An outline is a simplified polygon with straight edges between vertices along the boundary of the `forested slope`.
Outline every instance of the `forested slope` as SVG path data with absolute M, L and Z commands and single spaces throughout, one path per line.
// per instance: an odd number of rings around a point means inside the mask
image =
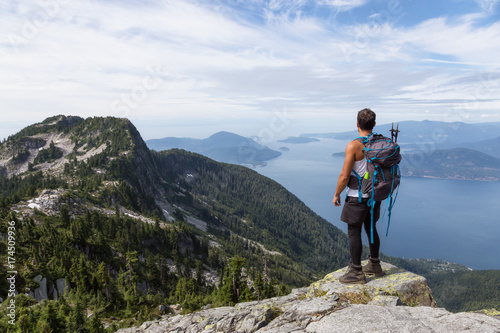
M 433 291 L 433 294 L 439 306 L 443 307 L 452 312 L 473 311 L 484 309 L 500 309 L 500 270 L 487 270 L 483 271 L 440 272 L 432 274 L 427 277 L 429 284 Z
M 304 265 L 312 272 L 325 273 L 336 267 L 340 267 L 349 261 L 346 235 L 337 228 L 316 214 L 295 196 L 279 184 L 245 167 L 218 163 L 199 155 L 179 150 L 170 150 L 161 154 L 162 169 L 169 171 L 170 177 L 182 187 L 188 189 L 194 200 L 201 204 L 213 214 L 221 224 L 236 234 L 263 244 L 267 249 L 277 251 Z
M 135 128 L 127 119 L 107 118 L 87 118 L 56 116 L 24 129 L 0 145 L 0 213 L 1 225 L 0 260 L 7 263 L 7 246 L 9 224 L 15 224 L 16 292 L 16 326 L 7 325 L 6 301 L 2 304 L 0 326 L 4 332 L 40 331 L 74 332 L 80 330 L 104 331 L 104 324 L 111 331 L 157 317 L 172 304 L 180 304 L 184 311 L 193 311 L 205 304 L 224 305 L 283 294 L 292 288 L 306 285 L 321 275 L 346 264 L 348 260 L 346 235 L 315 214 L 293 195 L 277 183 L 245 167 L 219 163 L 202 156 L 178 150 L 158 153 L 148 150 Z M 55 301 L 54 287 L 62 280 L 68 288 Z M 2 266 L 0 279 L 6 287 L 7 270 Z M 1 288 L 0 297 L 7 299 L 7 288 Z M 30 306 L 48 297 L 48 301 L 36 307 Z M 85 312 L 95 315 L 86 320 Z

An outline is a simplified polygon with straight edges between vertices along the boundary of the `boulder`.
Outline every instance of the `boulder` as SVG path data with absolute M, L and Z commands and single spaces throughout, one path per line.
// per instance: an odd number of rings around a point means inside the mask
M 367 276 L 367 283 L 362 285 L 352 284 L 341 284 L 338 279 L 347 272 L 348 267 L 336 271 L 327 275 L 322 279 L 312 284 L 309 289 L 308 296 L 317 295 L 323 293 L 327 295 L 332 293 L 349 295 L 351 298 L 357 295 L 371 299 L 381 296 L 394 296 L 400 299 L 400 301 L 409 306 L 437 306 L 432 297 L 431 290 L 425 278 L 419 275 L 409 272 L 387 263 L 381 261 L 381 265 L 385 275 L 381 277 L 371 277 Z M 366 260 L 363 264 L 367 264 Z
M 35 299 L 39 302 L 49 299 L 48 295 L 47 286 L 47 279 L 39 275 L 32 280 L 40 284 L 40 287 L 35 289 L 34 296 Z

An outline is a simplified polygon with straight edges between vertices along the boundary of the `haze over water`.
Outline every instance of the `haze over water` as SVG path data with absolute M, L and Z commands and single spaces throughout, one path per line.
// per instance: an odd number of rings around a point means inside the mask
M 500 269 L 500 258 L 498 254 L 498 244 L 500 244 L 500 226 L 498 222 L 500 190 L 500 182 L 490 182 L 447 180 L 403 177 L 399 193 L 392 215 L 388 236 L 386 238 L 387 217 L 377 223 L 382 242 L 381 251 L 386 254 L 398 257 L 440 259 L 465 265 L 474 269 Z M 290 148 L 278 158 L 268 161 L 266 167 L 258 167 L 256 171 L 279 182 L 303 201 L 318 214 L 347 233 L 347 225 L 340 221 L 341 208 L 333 206 L 332 199 L 344 158 L 332 157 L 332 153 L 344 151 L 346 141 L 323 139 L 321 141 L 304 144 L 295 144 L 276 142 L 267 145 L 274 150 L 284 146 Z M 368 245 L 368 240 L 365 235 L 363 243 Z

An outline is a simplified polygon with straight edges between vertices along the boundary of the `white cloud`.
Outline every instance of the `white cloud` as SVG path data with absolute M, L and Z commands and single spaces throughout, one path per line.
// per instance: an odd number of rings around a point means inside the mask
M 35 1 L 18 2 L 8 1 L 0 4 L 0 50 L 3 54 L 1 64 L 0 99 L 6 113 L 3 121 L 16 121 L 21 113 L 30 117 L 63 113 L 87 115 L 125 115 L 139 119 L 164 119 L 179 124 L 182 119 L 205 122 L 209 119 L 255 120 L 259 122 L 283 107 L 300 118 L 334 119 L 345 111 L 370 106 L 377 107 L 392 115 L 403 108 L 409 118 L 428 109 L 431 116 L 471 100 L 475 90 L 483 91 L 474 106 L 482 114 L 493 114 L 491 110 L 500 108 L 498 83 L 500 45 L 491 41 L 499 40 L 500 24 L 479 25 L 482 15 L 473 14 L 452 20 L 443 17 L 426 21 L 412 27 L 399 27 L 396 19 L 382 21 L 374 15 L 364 23 L 332 27 L 324 18 L 307 13 L 305 9 L 310 0 L 276 0 L 268 2 L 254 0 L 253 4 L 262 10 L 252 16 L 263 19 L 258 22 L 238 13 L 239 9 L 181 0 L 153 1 L 141 6 L 105 1 L 61 2 L 59 7 L 53 6 L 45 21 L 33 21 L 39 12 L 48 12 Z M 364 5 L 367 1 L 324 1 L 318 3 L 345 10 Z M 151 85 L 151 68 L 160 68 L 157 85 Z M 13 35 L 26 39 L 17 45 L 11 44 Z M 488 96 L 483 92 L 487 82 Z M 491 74 L 486 80 L 478 77 Z M 36 29 L 28 30 L 33 23 Z
M 491 12 L 500 0 L 474 0 L 484 11 Z
M 498 58 L 494 55 L 500 53 L 500 45 L 491 41 L 500 39 L 500 21 L 484 27 L 476 26 L 476 21 L 478 17 L 474 16 L 466 16 L 459 22 L 455 23 L 451 23 L 445 18 L 438 18 L 426 21 L 411 29 L 403 30 L 399 31 L 401 40 L 406 43 L 414 47 L 415 50 L 420 50 L 436 54 L 449 56 L 458 61 L 472 63 L 479 63 L 485 66 L 497 66 L 500 64 Z
M 358 7 L 365 5 L 369 0 L 318 0 L 318 3 L 323 4 L 329 5 L 337 8 L 341 11 L 347 11 L 352 9 Z

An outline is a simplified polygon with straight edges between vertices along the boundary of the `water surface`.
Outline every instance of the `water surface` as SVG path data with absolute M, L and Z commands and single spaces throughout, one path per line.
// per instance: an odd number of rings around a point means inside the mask
M 444 180 L 404 177 L 401 183 L 399 194 L 393 212 L 388 236 L 386 238 L 387 218 L 379 226 L 382 244 L 381 251 L 387 254 L 400 257 L 440 259 L 463 264 L 474 269 L 500 269 L 500 258 L 499 254 L 500 240 L 500 182 L 491 182 Z M 340 221 L 341 207 L 334 207 L 332 201 L 337 181 L 343 162 L 342 158 L 332 157 L 332 153 L 344 151 L 346 141 L 323 139 L 321 141 L 304 144 L 277 143 L 268 145 L 273 149 L 285 146 L 290 149 L 277 158 L 268 162 L 268 166 L 255 169 L 260 173 L 277 181 L 297 196 L 318 214 L 347 233 L 346 224 Z M 368 241 L 365 236 L 364 243 Z

